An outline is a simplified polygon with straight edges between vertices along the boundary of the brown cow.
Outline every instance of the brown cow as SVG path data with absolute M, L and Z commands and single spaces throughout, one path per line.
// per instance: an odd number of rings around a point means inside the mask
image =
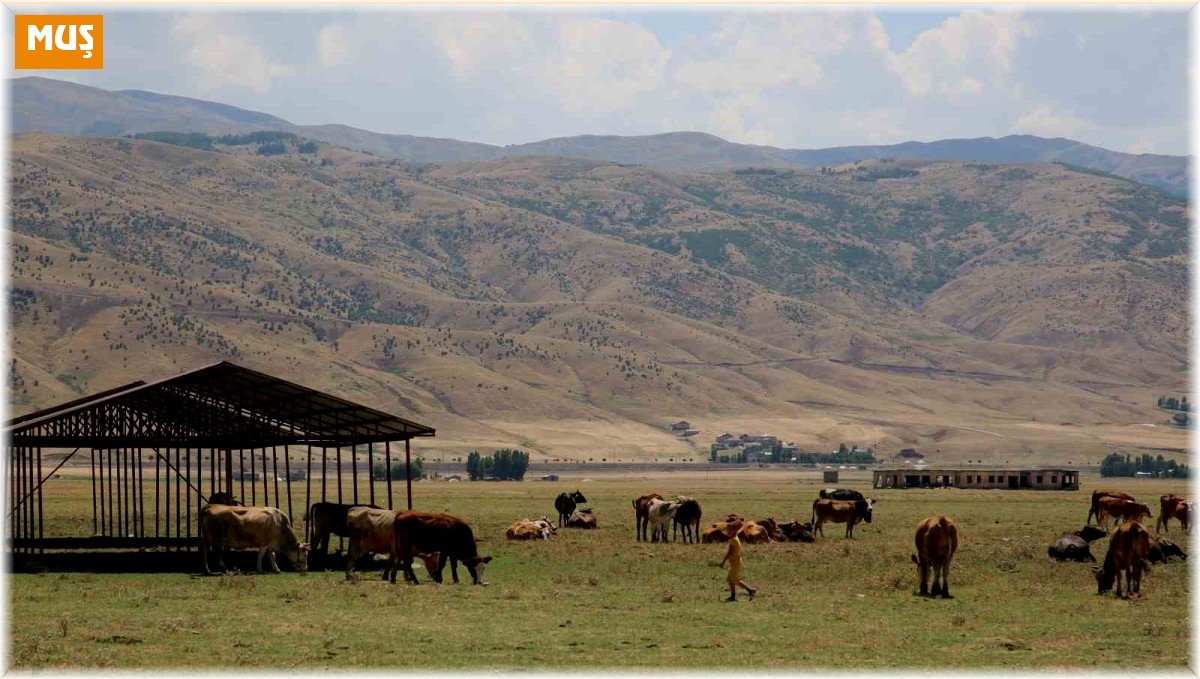
M 768 537 L 771 542 L 783 542 L 786 538 L 774 518 L 759 519 L 753 522 L 763 528 L 766 532 Z
M 555 530 L 552 523 L 548 519 L 535 521 L 527 519 L 521 519 L 510 525 L 506 531 L 506 538 L 510 540 L 544 540 L 548 541 Z
M 1147 559 L 1150 548 L 1150 532 L 1137 521 L 1131 521 L 1121 525 L 1113 532 L 1102 568 L 1093 567 L 1098 585 L 1098 595 L 1112 590 L 1115 578 L 1117 595 L 1123 597 L 1133 593 L 1140 593 L 1140 581 L 1143 572 L 1149 572 L 1150 566 Z M 1121 593 L 1121 577 L 1123 571 L 1125 575 L 1125 594 Z
M 649 508 L 651 501 L 657 499 L 661 501 L 664 497 L 656 493 L 652 493 L 636 498 L 633 502 L 636 524 L 635 529 L 638 541 L 643 541 L 647 539 L 647 531 L 649 523 Z
M 279 509 L 272 507 L 251 507 L 208 504 L 200 509 L 198 520 L 201 540 L 201 553 L 206 574 L 210 574 L 209 553 L 215 548 L 221 570 L 226 571 L 223 553 L 225 549 L 258 549 L 257 571 L 262 572 L 263 557 L 268 556 L 271 567 L 277 573 L 281 572 L 276 561 L 276 552 L 282 552 L 301 571 L 307 571 L 307 555 L 309 544 L 297 541 L 290 519 Z
M 923 596 L 931 596 L 952 599 L 948 589 L 948 570 L 958 545 L 958 532 L 954 521 L 947 516 L 935 515 L 925 519 L 918 524 L 915 539 L 917 554 L 912 555 L 912 561 L 917 565 L 920 579 L 919 594 Z M 933 574 L 932 590 L 929 587 L 929 577 L 931 569 Z
M 390 510 L 360 506 L 354 506 L 348 511 L 346 521 L 349 546 L 346 575 L 346 580 L 351 580 L 359 558 L 365 553 L 370 553 L 388 556 L 388 561 L 382 573 L 382 580 L 395 582 L 398 560 L 398 555 L 395 546 L 394 522 L 397 512 Z M 432 573 L 437 569 L 438 555 L 419 553 L 414 555 L 422 559 L 428 572 Z
M 1100 500 L 1105 497 L 1110 497 L 1127 500 L 1137 500 L 1133 496 L 1123 492 L 1104 490 L 1095 490 L 1092 495 L 1090 509 L 1086 520 L 1085 525 L 1089 524 L 1094 516 L 1099 523 L 1099 518 Z
M 861 521 L 872 523 L 872 499 L 868 499 L 859 501 L 844 501 L 825 499 L 816 499 L 813 504 L 813 520 L 814 532 L 824 537 L 823 528 L 823 522 L 846 523 L 846 538 L 853 538 L 853 527 Z
M 747 544 L 757 544 L 768 543 L 772 541 L 766 528 L 753 521 L 749 521 L 744 523 L 741 528 L 737 533 L 737 537 L 743 542 Z M 725 524 L 729 527 L 737 524 Z
M 492 557 L 479 557 L 474 535 L 469 525 L 461 519 L 447 514 L 415 511 L 404 511 L 397 514 L 394 524 L 397 551 L 406 575 L 414 584 L 418 583 L 411 567 L 413 553 L 440 553 L 440 558 L 436 571 L 433 575 L 435 581 L 442 582 L 442 572 L 449 559 L 454 582 L 458 582 L 457 563 L 461 561 L 469 571 L 475 585 L 488 584 L 481 579 L 485 565 L 491 561 Z
M 725 530 L 728 522 L 719 522 L 708 527 L 702 530 L 701 539 L 701 543 L 722 543 L 726 542 L 730 539 Z
M 1101 497 L 1100 506 L 1097 516 L 1098 523 L 1103 526 L 1107 526 L 1107 519 L 1112 516 L 1119 523 L 1125 521 L 1138 521 L 1143 517 L 1153 517 L 1150 508 L 1144 503 L 1111 497 Z
M 572 513 L 567 522 L 567 527 L 587 529 L 596 529 L 598 525 L 592 508 L 578 508 Z
M 1160 514 L 1156 526 L 1156 531 L 1169 532 L 1169 520 L 1173 518 L 1177 519 L 1185 533 L 1189 532 L 1191 503 L 1186 497 L 1168 494 L 1160 497 Z

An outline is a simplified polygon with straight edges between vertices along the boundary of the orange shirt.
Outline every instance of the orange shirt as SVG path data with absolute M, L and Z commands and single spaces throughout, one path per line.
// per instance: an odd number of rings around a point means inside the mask
M 727 581 L 732 584 L 736 584 L 741 578 L 742 561 L 741 554 L 741 543 L 738 537 L 734 536 L 728 543 L 728 550 L 724 560 L 729 562 L 730 566 L 727 576 Z

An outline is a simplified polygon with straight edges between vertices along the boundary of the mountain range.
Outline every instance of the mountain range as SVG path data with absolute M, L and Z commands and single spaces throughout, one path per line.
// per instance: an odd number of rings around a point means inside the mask
M 704 172 L 664 168 L 629 138 L 585 137 L 544 142 L 539 152 L 473 157 L 498 147 L 364 132 L 342 127 L 297 127 L 273 117 L 196 100 L 88 88 L 31 78 L 14 81 L 10 175 L 10 405 L 17 414 L 128 382 L 163 377 L 219 359 L 231 360 L 436 426 L 439 435 L 419 447 L 424 455 L 464 455 L 468 450 L 518 445 L 540 458 L 604 461 L 704 459 L 715 434 L 769 431 L 814 451 L 854 442 L 887 453 L 914 446 L 935 460 L 1091 464 L 1115 449 L 1181 456 L 1187 437 L 1154 402 L 1188 388 L 1188 204 L 1179 195 L 1074 163 L 1021 163 L 891 156 L 800 165 L 764 150 L 688 133 L 655 137 L 678 157 L 711 157 Z M 674 437 L 664 426 L 683 418 L 702 432 L 693 438 Z M 580 156 L 595 152 L 626 154 L 645 163 Z M 353 135 L 393 150 L 363 152 Z M 398 157 L 401 153 L 466 155 L 441 159 Z
M 110 91 L 51 79 L 29 77 L 12 80 L 13 132 L 37 131 L 86 136 L 114 136 L 161 131 L 225 134 L 269 130 L 293 132 L 297 135 L 380 156 L 420 162 L 443 162 L 537 155 L 581 158 L 624 164 L 634 164 L 672 172 L 700 172 L 752 167 L 775 168 L 820 167 L 880 158 L 1017 163 L 1060 162 L 1118 175 L 1186 197 L 1188 189 L 1188 159 L 1184 156 L 1120 153 L 1062 138 L 1047 139 L 1026 135 L 919 142 L 877 146 L 855 146 L 808 150 L 784 149 L 733 143 L 703 132 L 678 132 L 638 137 L 587 135 L 544 140 L 520 145 L 500 146 L 447 139 L 377 133 L 342 125 L 299 126 L 271 115 L 195 99 L 134 90 Z

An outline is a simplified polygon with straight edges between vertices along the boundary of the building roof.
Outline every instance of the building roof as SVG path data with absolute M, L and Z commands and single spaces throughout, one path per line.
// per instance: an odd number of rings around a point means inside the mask
M 945 465 L 892 465 L 872 467 L 872 471 L 883 472 L 931 473 L 990 473 L 1061 472 L 1070 472 L 1075 470 L 1065 467 L 1043 466 L 985 466 L 965 465 L 961 466 Z
M 220 362 L 153 383 L 138 381 L 10 420 L 3 426 L 11 447 L 208 447 L 240 449 L 280 445 L 314 445 L 334 447 L 435 436 L 435 429 L 387 413 L 228 362 Z

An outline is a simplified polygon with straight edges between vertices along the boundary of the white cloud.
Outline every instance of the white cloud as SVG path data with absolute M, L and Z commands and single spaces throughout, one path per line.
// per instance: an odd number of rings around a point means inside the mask
M 532 41 L 531 31 L 524 21 L 511 17 L 492 13 L 485 15 L 433 15 L 426 17 L 434 45 L 451 65 L 454 75 L 459 78 L 471 78 L 492 67 L 524 59 Z
M 547 61 L 545 72 L 555 89 L 562 108 L 567 112 L 587 111 L 600 112 L 618 111 L 631 107 L 640 95 L 658 88 L 662 82 L 664 69 L 670 57 L 670 52 L 662 47 L 653 33 L 637 25 L 601 19 L 567 21 L 558 28 L 556 51 Z
M 1052 105 L 1039 106 L 1020 116 L 1017 121 L 1014 132 L 1045 137 L 1064 137 L 1078 139 L 1085 135 L 1098 129 L 1095 124 L 1070 114 L 1058 111 Z
M 317 46 L 318 59 L 321 66 L 331 67 L 344 65 L 350 62 L 351 39 L 347 28 L 340 24 L 332 24 L 322 28 L 318 33 Z
M 172 28 L 173 35 L 186 45 L 186 62 L 199 71 L 199 90 L 209 91 L 228 86 L 242 87 L 258 92 L 267 92 L 275 78 L 294 75 L 295 70 L 288 65 L 274 63 L 251 37 L 240 32 L 229 22 L 208 14 L 191 14 L 176 18 Z
M 967 11 L 919 34 L 909 47 L 900 53 L 888 53 L 887 67 L 902 80 L 910 98 L 937 95 L 953 98 L 965 91 L 961 86 L 968 78 L 980 87 L 965 90 L 981 89 L 984 83 L 1004 84 L 1011 68 L 1011 60 L 1019 39 L 1030 35 L 1033 28 L 1017 13 Z

